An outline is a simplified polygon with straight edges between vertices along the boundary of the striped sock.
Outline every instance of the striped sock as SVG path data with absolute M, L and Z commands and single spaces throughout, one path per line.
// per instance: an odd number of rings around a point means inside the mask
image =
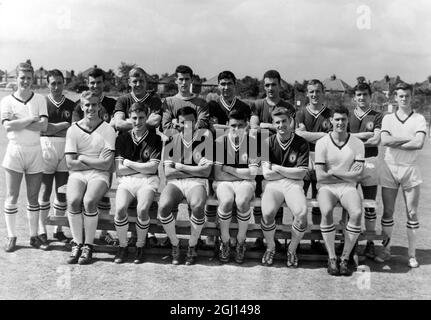
M 139 247 L 143 247 L 145 244 L 146 237 L 149 229 L 150 223 L 150 219 L 144 220 L 137 218 L 136 223 L 137 239 L 136 246 Z
M 111 208 L 110 199 L 107 197 L 103 197 L 99 202 L 97 207 L 98 211 L 101 214 L 105 215 L 109 215 Z
M 299 243 L 303 237 L 304 234 L 306 230 L 306 225 L 305 227 L 301 227 L 300 223 L 295 223 L 295 220 L 294 223 L 292 225 L 292 231 L 291 229 L 292 234 L 291 241 L 289 246 L 288 251 L 292 253 L 296 253 L 296 250 Z
M 253 207 L 252 210 L 254 218 L 255 223 L 257 224 L 261 223 L 262 218 L 262 214 L 261 207 Z
M 127 215 L 126 216 L 124 219 L 120 220 L 116 218 L 114 218 L 114 223 L 118 238 L 120 247 L 126 247 L 127 245 L 127 234 L 129 226 L 129 223 Z
M 320 225 L 321 232 L 327 249 L 329 258 L 331 259 L 336 258 L 335 249 L 334 242 L 335 244 L 335 226 L 336 225 L 333 224 L 325 226 L 324 225 Z
M 16 237 L 16 218 L 18 211 L 17 205 L 16 204 L 6 203 L 5 201 L 4 206 L 4 213 L 6 224 L 8 237 Z
M 240 244 L 244 242 L 246 238 L 246 234 L 248 229 L 249 221 L 251 217 L 251 212 L 252 212 L 251 208 L 245 212 L 237 212 L 238 228 L 237 239 Z
M 389 248 L 394 225 L 394 221 L 393 218 L 386 219 L 382 218 L 381 222 L 382 228 L 383 237 L 384 237 L 382 244 L 384 246 Z
M 159 220 L 162 224 L 163 228 L 168 236 L 173 246 L 177 246 L 179 244 L 179 240 L 176 234 L 175 221 L 174 217 L 171 212 L 167 217 L 163 218 L 159 216 L 158 218 Z
M 409 246 L 408 249 L 408 253 L 409 257 L 415 257 L 416 246 L 417 242 L 417 231 L 419 228 L 419 221 L 414 221 L 408 220 L 406 225 L 407 229 L 408 241 Z
M 210 205 L 206 205 L 205 208 L 205 215 L 206 221 L 211 222 L 215 222 L 216 220 L 218 207 L 216 206 Z
M 40 207 L 39 220 L 39 234 L 47 233 L 46 223 L 47 217 L 48 219 L 49 211 L 51 206 L 49 201 L 47 202 L 39 200 Z
M 267 249 L 271 250 L 274 249 L 275 249 L 275 242 L 274 238 L 276 229 L 275 219 L 271 224 L 266 224 L 264 220 L 265 219 L 261 219 L 260 223 L 263 234 L 267 244 Z
M 67 203 L 65 202 L 61 202 L 56 199 L 55 201 L 54 199 L 53 207 L 54 215 L 57 216 L 64 216 L 67 208 Z M 61 232 L 62 230 L 62 226 L 56 226 L 56 232 Z
M 190 216 L 191 230 L 191 234 L 189 240 L 189 247 L 193 247 L 196 246 L 202 230 L 205 222 L 205 217 L 200 218 L 196 218 L 193 214 Z
M 35 205 L 27 204 L 27 215 L 29 228 L 30 232 L 30 236 L 36 236 L 38 235 L 39 217 L 39 204 L 33 204 Z
M 81 211 L 76 212 L 72 212 L 68 211 L 68 217 L 69 225 L 73 239 L 73 241 L 77 244 L 83 244 L 83 218 L 81 214 Z
M 93 245 L 98 223 L 98 212 L 97 210 L 93 212 L 84 212 L 84 222 L 85 240 L 85 244 Z
M 232 218 L 232 212 L 228 212 L 226 213 L 222 211 L 219 206 L 217 213 L 217 214 L 219 218 L 219 225 L 221 236 L 222 241 L 225 243 L 229 241 L 230 237 L 229 229 Z
M 365 215 L 364 213 L 365 221 L 365 230 L 370 231 L 375 231 L 376 225 L 376 220 L 377 216 L 375 210 L 375 208 L 365 208 Z
M 361 231 L 361 227 L 356 225 L 352 224 L 349 222 L 346 227 L 345 232 L 345 242 L 343 251 L 340 259 L 344 259 L 348 260 L 351 252 Z

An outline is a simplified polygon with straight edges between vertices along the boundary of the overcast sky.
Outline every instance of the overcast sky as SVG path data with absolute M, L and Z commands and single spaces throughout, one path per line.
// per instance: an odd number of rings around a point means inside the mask
M 226 69 L 231 69 L 239 78 L 248 75 L 260 78 L 266 70 L 276 68 L 288 82 L 312 78 L 326 78 L 333 74 L 353 85 L 357 76 L 362 75 L 371 80 L 382 79 L 385 74 L 392 76 L 400 75 L 407 82 L 424 81 L 431 73 L 431 0 L 366 0 L 362 1 L 350 0 L 128 0 L 0 0 L 0 69 L 13 70 L 17 63 L 30 58 L 35 67 L 73 69 L 76 73 L 96 64 L 106 70 L 110 68 L 117 72 L 121 61 L 140 64 L 149 74 L 172 73 L 178 64 L 188 64 L 199 76 L 209 78 Z

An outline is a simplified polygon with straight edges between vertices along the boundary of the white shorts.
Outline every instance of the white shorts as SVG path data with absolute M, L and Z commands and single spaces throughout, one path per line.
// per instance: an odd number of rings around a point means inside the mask
M 56 172 L 68 172 L 68 170 L 64 154 L 66 139 L 63 137 L 41 137 L 40 139 L 41 143 L 43 160 L 44 160 L 44 173 L 48 174 L 52 174 Z
M 122 176 L 118 178 L 119 185 L 118 185 L 117 189 L 123 189 L 128 191 L 132 196 L 136 198 L 139 190 L 151 190 L 154 192 L 158 191 L 160 181 L 159 177 L 155 175 L 149 176 L 142 174 L 133 174 L 135 175 Z
M 397 189 L 401 186 L 404 190 L 409 189 L 421 184 L 423 182 L 420 171 L 417 165 L 409 165 L 411 166 L 403 165 L 395 165 L 389 164 L 383 161 L 380 167 L 380 182 L 381 186 L 386 188 Z
M 42 156 L 42 152 L 40 144 L 32 146 L 22 146 L 12 142 L 9 142 L 7 146 L 5 156 L 2 163 L 2 166 L 7 169 L 15 171 L 20 173 L 31 174 L 42 173 L 44 168 L 44 164 Z
M 89 181 L 100 180 L 106 183 L 106 184 L 110 189 L 111 181 L 111 173 L 106 171 L 103 171 L 92 169 L 89 170 L 77 171 L 71 171 L 69 174 L 69 180 L 72 179 L 77 179 L 83 182 L 84 182 L 86 186 L 89 182 Z
M 300 190 L 303 195 L 303 185 L 304 184 L 303 180 L 294 180 L 286 178 L 282 178 L 284 179 L 275 180 L 269 181 L 271 180 L 263 180 L 262 184 L 262 188 L 263 192 L 272 190 L 280 192 L 284 195 L 285 199 L 290 197 L 290 192 L 294 189 Z
M 341 200 L 346 193 L 349 192 L 353 191 L 359 194 L 357 189 L 355 183 L 336 183 L 334 184 L 325 184 L 318 186 L 319 193 L 323 190 L 327 190 L 333 194 L 337 199 Z
M 185 198 L 188 194 L 190 190 L 197 186 L 201 186 L 204 187 L 208 195 L 209 186 L 208 184 L 208 180 L 203 178 L 186 178 L 182 179 L 174 179 L 167 181 L 167 184 L 172 184 L 176 186 L 182 193 Z
M 252 199 L 254 198 L 256 187 L 256 181 L 254 180 L 241 180 L 237 181 L 214 181 L 213 184 L 213 188 L 215 193 L 217 192 L 217 188 L 232 188 L 235 194 L 237 194 L 239 189 L 248 189 L 250 193 L 254 194 L 253 195 Z
M 361 180 L 358 182 L 363 186 L 375 186 L 379 185 L 379 174 L 380 164 L 381 160 L 380 160 L 376 157 L 365 158 L 364 169 L 364 171 L 363 171 Z

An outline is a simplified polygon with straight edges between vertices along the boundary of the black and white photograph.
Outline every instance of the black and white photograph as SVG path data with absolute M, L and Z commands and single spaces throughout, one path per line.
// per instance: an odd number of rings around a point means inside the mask
M 230 317 L 268 318 L 270 307 L 264 302 L 313 300 L 430 300 L 431 292 L 431 171 L 427 171 L 431 158 L 430 130 L 431 112 L 431 2 L 426 0 L 210 0 L 0 0 L 0 300 L 106 300 L 165 301 L 159 315 L 179 319 Z

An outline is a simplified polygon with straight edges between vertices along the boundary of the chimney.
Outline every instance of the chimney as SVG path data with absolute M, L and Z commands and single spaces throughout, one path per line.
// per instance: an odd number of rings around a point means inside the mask
M 332 76 L 331 74 L 330 80 L 333 81 L 336 79 L 336 75 L 334 73 Z

